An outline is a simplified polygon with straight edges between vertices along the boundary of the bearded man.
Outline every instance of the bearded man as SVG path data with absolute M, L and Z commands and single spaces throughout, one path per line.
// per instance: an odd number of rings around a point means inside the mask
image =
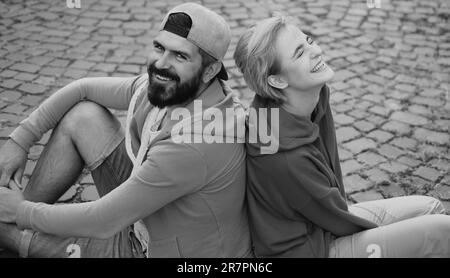
M 180 108 L 193 112 L 194 101 L 200 101 L 205 114 L 209 109 L 221 110 L 224 116 L 227 108 L 243 111 L 235 95 L 223 83 L 228 77 L 222 62 L 230 42 L 230 29 L 222 17 L 198 4 L 186 3 L 173 8 L 164 18 L 149 57 L 147 74 L 129 78 L 108 77 L 102 78 L 86 78 L 73 82 L 55 93 L 15 129 L 0 151 L 0 222 L 0 247 L 15 251 L 24 257 L 143 257 L 145 248 L 148 257 L 247 257 L 252 255 L 245 203 L 245 147 L 237 140 L 232 143 L 174 142 L 171 130 L 178 119 L 172 115 Z M 64 192 L 76 182 L 85 166 L 90 170 L 100 196 L 98 200 L 84 203 L 53 205 Z M 53 131 L 23 192 L 7 189 L 8 185 L 19 184 L 30 148 L 49 129 Z M 125 129 L 107 108 L 128 110 Z M 134 225 L 140 219 L 148 230 L 148 239 L 136 236 Z M 184 125 L 195 125 L 197 116 L 183 119 Z M 235 113 L 224 122 L 239 120 L 236 115 L 246 115 Z M 185 128 L 194 133 L 199 130 Z

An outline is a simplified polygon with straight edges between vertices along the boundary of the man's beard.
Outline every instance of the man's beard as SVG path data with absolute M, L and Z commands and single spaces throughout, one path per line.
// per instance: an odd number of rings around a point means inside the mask
M 185 103 L 190 100 L 194 99 L 201 85 L 201 81 L 202 71 L 200 70 L 190 79 L 180 84 L 180 79 L 178 75 L 167 70 L 155 68 L 154 63 L 148 66 L 149 83 L 148 88 L 148 98 L 151 104 L 160 108 Z M 163 84 L 156 79 L 156 74 L 166 78 L 171 78 L 170 84 Z

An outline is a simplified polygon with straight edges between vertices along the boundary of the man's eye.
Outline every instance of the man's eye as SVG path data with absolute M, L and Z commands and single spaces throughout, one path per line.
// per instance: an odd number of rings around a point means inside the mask
M 163 51 L 164 50 L 162 46 L 158 44 L 155 44 L 154 47 L 156 50 Z
M 307 38 L 307 42 L 310 44 L 314 43 L 314 41 L 309 35 Z
M 177 53 L 176 55 L 177 59 L 183 60 L 187 60 L 187 57 L 184 55 L 180 53 Z

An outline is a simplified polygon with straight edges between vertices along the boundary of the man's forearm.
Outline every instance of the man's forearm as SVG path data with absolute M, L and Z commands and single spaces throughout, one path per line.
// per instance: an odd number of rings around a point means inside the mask
M 120 223 L 116 223 L 108 220 L 108 216 L 103 213 L 94 209 L 94 202 L 72 204 L 52 205 L 25 201 L 20 204 L 16 217 L 16 223 L 20 229 L 32 229 L 41 232 L 55 235 L 63 237 L 87 237 L 101 239 L 106 239 L 113 235 L 121 230 L 122 226 L 127 226 Z
M 136 77 L 121 78 L 117 77 L 107 77 L 103 78 L 86 78 L 75 81 L 62 88 L 56 92 L 46 100 L 26 119 L 11 133 L 10 138 L 27 151 L 36 141 L 40 139 L 45 132 L 55 127 L 64 115 L 68 111 L 79 102 L 85 100 L 89 100 L 97 103 L 103 106 L 116 109 L 127 109 L 133 92 L 132 87 Z

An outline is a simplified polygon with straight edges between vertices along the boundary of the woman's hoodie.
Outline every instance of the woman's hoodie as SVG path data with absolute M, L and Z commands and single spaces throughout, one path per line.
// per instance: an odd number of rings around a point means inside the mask
M 257 113 L 258 117 L 249 119 L 249 126 L 257 126 L 255 120 L 267 122 L 268 130 L 272 130 L 270 124 L 279 124 L 279 148 L 275 154 L 265 154 L 260 148 L 267 145 L 258 140 L 250 140 L 247 135 L 247 196 L 252 237 L 256 256 L 263 257 L 328 257 L 330 240 L 335 236 L 346 236 L 366 229 L 378 227 L 374 223 L 351 214 L 348 210 L 339 161 L 334 125 L 329 103 L 329 90 L 326 85 L 321 89 L 319 101 L 310 118 L 302 117 L 289 113 L 278 105 L 266 101 L 257 95 L 250 109 L 269 108 L 279 109 L 279 123 Z

